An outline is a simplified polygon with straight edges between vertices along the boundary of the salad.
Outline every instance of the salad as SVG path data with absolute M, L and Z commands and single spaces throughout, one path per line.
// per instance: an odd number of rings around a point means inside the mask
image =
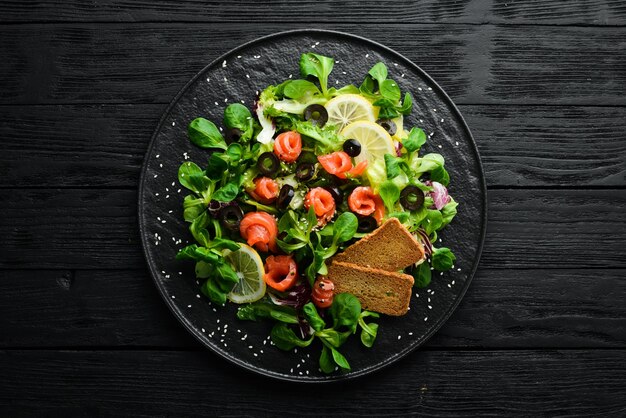
M 333 293 L 333 283 L 326 278 L 332 257 L 375 230 L 388 218 L 396 218 L 424 249 L 426 260 L 410 266 L 403 271 L 414 277 L 415 287 L 427 287 L 433 270 L 444 271 L 453 267 L 455 256 L 449 248 L 435 246 L 437 234 L 455 217 L 457 204 L 446 190 L 450 179 L 441 154 L 419 152 L 428 139 L 422 128 L 404 126 L 404 118 L 413 108 L 412 96 L 408 92 L 403 95 L 397 83 L 388 77 L 388 68 L 380 61 L 369 70 L 360 86 L 329 87 L 328 78 L 334 66 L 333 58 L 306 52 L 299 60 L 301 79 L 289 79 L 279 84 L 268 86 L 259 94 L 253 110 L 235 102 L 224 109 L 223 128 L 200 116 L 188 125 L 189 141 L 207 151 L 207 162 L 201 165 L 186 160 L 179 168 L 178 181 L 191 192 L 183 201 L 184 215 L 195 243 L 180 249 L 176 259 L 193 261 L 202 292 L 214 304 L 239 303 L 237 317 L 242 320 L 275 322 L 270 334 L 273 345 L 284 351 L 312 345 L 321 346 L 319 365 L 324 373 L 350 369 L 349 361 L 339 351 L 350 335 L 359 334 L 362 345 L 372 348 L 378 332 L 378 313 L 362 309 L 362 303 L 352 293 Z

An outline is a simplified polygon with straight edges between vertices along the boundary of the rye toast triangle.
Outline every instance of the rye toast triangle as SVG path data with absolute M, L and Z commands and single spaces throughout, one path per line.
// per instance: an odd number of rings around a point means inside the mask
M 400 222 L 397 218 L 391 218 L 373 232 L 350 246 L 343 252 L 334 257 L 334 261 L 350 263 L 388 271 L 399 271 L 424 259 L 424 246 L 416 240 Z
M 380 270 L 348 263 L 334 261 L 330 266 L 327 277 L 334 283 L 336 294 L 343 293 L 351 293 L 360 300 L 363 309 L 369 310 L 392 316 L 400 316 L 407 313 L 409 306 L 414 280 L 412 276 L 405 274 Z

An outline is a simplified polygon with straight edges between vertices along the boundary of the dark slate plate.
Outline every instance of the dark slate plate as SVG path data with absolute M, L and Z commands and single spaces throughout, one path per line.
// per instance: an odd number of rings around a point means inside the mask
M 486 187 L 477 148 L 467 126 L 452 101 L 427 74 L 403 56 L 375 42 L 351 35 L 329 31 L 307 30 L 281 33 L 255 40 L 227 53 L 210 64 L 190 81 L 175 98 L 161 119 L 145 158 L 139 193 L 139 220 L 143 247 L 152 277 L 168 306 L 185 327 L 203 344 L 224 358 L 247 369 L 280 379 L 315 382 L 338 380 L 364 375 L 394 362 L 419 347 L 446 321 L 464 295 L 478 263 L 486 228 Z M 370 67 L 379 60 L 387 64 L 390 77 L 398 82 L 402 91 L 410 91 L 414 98 L 413 113 L 407 119 L 407 126 L 421 126 L 430 136 L 425 152 L 436 151 L 444 155 L 451 180 L 450 192 L 460 204 L 458 215 L 441 235 L 443 245 L 451 247 L 457 257 L 455 269 L 435 277 L 428 289 L 416 289 L 407 315 L 399 318 L 381 318 L 378 338 L 372 350 L 362 347 L 354 337 L 341 350 L 351 363 L 352 371 L 326 376 L 318 368 L 319 345 L 314 345 L 296 352 L 284 352 L 269 344 L 270 324 L 240 321 L 235 316 L 237 306 L 216 307 L 200 294 L 191 263 L 176 262 L 175 255 L 191 238 L 182 215 L 182 201 L 186 191 L 177 183 L 177 168 L 187 158 L 204 166 L 208 152 L 194 147 L 187 139 L 186 126 L 194 117 L 202 116 L 220 124 L 225 106 L 237 100 L 251 107 L 257 90 L 282 81 L 299 72 L 298 60 L 301 53 L 310 51 L 333 57 L 337 60 L 328 85 L 359 84 Z

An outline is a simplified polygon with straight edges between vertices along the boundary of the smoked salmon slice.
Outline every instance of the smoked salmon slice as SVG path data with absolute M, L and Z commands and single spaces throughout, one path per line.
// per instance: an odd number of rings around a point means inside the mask
M 243 239 L 245 239 L 249 245 L 256 248 L 260 251 L 266 252 L 270 251 L 275 252 L 278 250 L 276 242 L 278 231 L 277 220 L 272 216 L 265 212 L 250 212 L 245 214 L 240 224 L 240 233 Z
M 325 155 L 318 156 L 318 160 L 322 166 L 327 172 L 331 174 L 336 175 L 347 172 L 353 168 L 353 165 L 350 156 L 346 153 L 342 151 L 338 151 L 333 153 Z
M 300 154 L 302 149 L 302 142 L 300 134 L 295 131 L 290 131 L 279 134 L 274 143 L 274 152 L 277 157 L 283 161 L 290 163 L 296 161 Z
M 266 258 L 265 269 L 266 272 L 263 278 L 267 285 L 279 291 L 285 291 L 292 287 L 296 282 L 298 278 L 297 264 L 291 255 L 279 255 L 277 256 L 270 256 Z
M 261 177 L 254 180 L 255 187 L 254 190 L 249 190 L 248 193 L 257 201 L 264 204 L 269 204 L 275 201 L 279 193 L 280 189 L 278 183 L 274 180 L 268 177 Z
M 307 210 L 311 207 L 313 207 L 315 213 L 318 218 L 318 225 L 322 225 L 329 221 L 334 216 L 336 205 L 334 199 L 329 191 L 321 187 L 317 187 L 310 190 L 305 196 L 304 205 Z
M 379 225 L 381 223 L 384 216 L 384 203 L 379 195 L 375 194 L 371 188 L 361 186 L 355 188 L 350 195 L 348 199 L 348 203 L 350 210 L 360 215 L 365 216 L 373 215 Z

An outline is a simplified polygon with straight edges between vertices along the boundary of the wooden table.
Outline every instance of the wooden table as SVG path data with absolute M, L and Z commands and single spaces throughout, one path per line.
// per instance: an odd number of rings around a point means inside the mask
M 0 403 L 2 416 L 38 415 L 69 416 L 165 415 L 276 416 L 290 412 L 302 416 L 513 415 L 626 415 L 626 2 L 609 0 L 537 1 L 500 0 L 393 2 L 363 0 L 299 2 L 262 0 L 225 2 L 170 1 L 70 0 L 66 4 L 6 2 L 0 6 L 0 269 Z M 220 54 L 241 43 L 277 31 L 308 27 L 335 29 L 369 37 L 403 53 L 434 77 L 458 104 L 476 138 L 485 167 L 489 189 L 489 227 L 479 270 L 458 311 L 426 346 L 383 371 L 346 383 L 313 386 L 273 381 L 235 367 L 198 345 L 167 310 L 146 270 L 138 237 L 136 209 L 139 174 L 149 138 L 168 102 L 192 75 Z

